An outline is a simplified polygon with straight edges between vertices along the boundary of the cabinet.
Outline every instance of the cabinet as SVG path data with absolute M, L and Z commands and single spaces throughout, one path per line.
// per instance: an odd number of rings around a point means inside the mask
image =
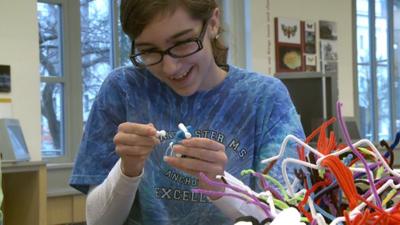
M 17 163 L 5 163 L 1 166 L 2 172 L 4 199 L 3 204 L 4 224 L 11 225 L 47 225 L 47 218 L 46 214 L 47 208 L 47 173 L 46 164 L 43 162 L 19 162 Z

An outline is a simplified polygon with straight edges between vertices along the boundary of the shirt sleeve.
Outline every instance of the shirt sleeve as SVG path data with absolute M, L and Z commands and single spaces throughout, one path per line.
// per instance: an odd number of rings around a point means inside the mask
M 127 177 L 121 172 L 120 161 L 119 159 L 103 183 L 97 186 L 91 186 L 87 199 L 86 208 L 86 216 L 88 225 L 94 224 L 98 225 L 119 224 L 123 224 L 127 217 L 133 204 L 143 171 L 139 177 Z
M 302 140 L 304 140 L 304 132 L 300 120 L 300 118 L 293 104 L 286 86 L 280 81 L 276 79 L 272 97 L 266 99 L 266 101 L 270 102 L 272 110 L 262 119 L 263 123 L 261 130 L 258 134 L 259 139 L 259 151 L 255 158 L 255 166 L 256 170 L 262 172 L 268 165 L 261 163 L 262 160 L 278 155 L 283 141 L 289 135 L 293 135 Z M 283 182 L 281 169 L 282 161 L 286 158 L 298 158 L 297 149 L 296 150 L 297 144 L 290 140 L 285 148 L 283 154 L 274 165 L 269 172 L 268 174 L 282 182 Z M 289 169 L 289 176 L 292 177 L 293 169 Z
M 118 82 L 117 78 L 124 74 L 110 74 L 106 79 L 95 99 L 89 116 L 87 120 L 77 156 L 74 163 L 74 167 L 70 179 L 70 185 L 73 187 L 86 194 L 90 186 L 102 183 L 119 158 L 115 151 L 115 147 L 113 140 L 118 128 L 119 124 L 126 121 L 126 117 L 125 94 Z

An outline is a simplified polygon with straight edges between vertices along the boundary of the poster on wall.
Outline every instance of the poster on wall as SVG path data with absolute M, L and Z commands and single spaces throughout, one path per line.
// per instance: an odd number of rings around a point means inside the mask
M 330 73 L 337 72 L 338 70 L 338 62 L 336 61 L 323 61 L 322 64 L 322 72 L 325 73 Z
M 329 21 L 319 21 L 319 29 L 320 39 L 323 40 L 337 40 L 337 27 L 335 22 Z
M 0 65 L 0 92 L 10 92 L 11 90 L 11 80 L 10 75 L 11 77 L 10 70 L 10 66 L 8 65 Z
M 337 32 L 337 26 L 335 22 L 329 21 L 319 21 L 320 46 L 321 71 L 324 73 L 337 72 L 338 70 L 338 60 L 337 39 L 338 39 Z
M 12 100 L 11 98 L 0 98 L 0 118 L 11 118 L 13 117 Z
M 337 47 L 337 43 L 336 41 L 326 40 L 322 40 L 320 41 L 321 49 L 321 60 L 328 61 L 337 61 L 338 59 Z

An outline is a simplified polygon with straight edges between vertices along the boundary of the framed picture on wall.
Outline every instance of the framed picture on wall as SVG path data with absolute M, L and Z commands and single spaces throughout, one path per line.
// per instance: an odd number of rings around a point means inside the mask
M 275 18 L 275 30 L 277 34 L 277 43 L 283 43 L 296 44 L 300 45 L 301 43 L 301 21 L 297 19 L 279 18 Z
M 307 71 L 312 72 L 317 71 L 317 58 L 316 54 L 306 54 L 304 55 L 305 67 L 305 71 Z
M 11 85 L 10 70 L 10 66 L 8 65 L 0 65 L 0 92 L 10 92 L 11 90 Z
M 276 72 L 294 72 L 303 71 L 303 66 L 304 62 L 303 61 L 302 50 L 301 46 L 286 45 L 280 44 L 282 45 L 276 46 L 277 48 L 276 54 L 277 52 L 276 61 L 277 65 L 276 66 Z
M 304 24 L 304 53 L 307 54 L 316 54 L 316 27 L 315 22 L 306 21 Z

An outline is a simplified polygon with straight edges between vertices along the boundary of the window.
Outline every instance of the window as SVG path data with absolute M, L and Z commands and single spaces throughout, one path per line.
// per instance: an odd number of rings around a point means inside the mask
M 62 7 L 58 4 L 38 2 L 37 7 L 37 15 L 39 23 L 40 68 L 41 82 L 41 111 L 42 153 L 43 157 L 54 157 L 64 155 L 64 90 L 65 78 L 63 70 L 64 65 L 63 62 L 62 21 L 61 17 L 62 13 Z
M 91 106 L 100 87 L 105 78 L 111 70 L 117 66 L 130 64 L 129 57 L 130 42 L 126 35 L 122 32 L 120 24 L 119 17 L 115 12 L 118 11 L 118 5 L 114 3 L 116 1 L 106 0 L 80 0 L 81 24 L 81 32 L 82 84 L 83 94 L 82 98 L 83 104 L 83 121 L 85 123 L 89 114 Z
M 364 137 L 377 142 L 382 139 L 389 140 L 393 138 L 396 131 L 400 129 L 400 87 L 398 86 L 400 79 L 399 67 L 400 52 L 398 48 L 400 39 L 400 11 L 399 13 L 400 0 L 356 0 L 357 51 L 357 64 L 358 94 L 360 125 L 360 131 Z
M 85 107 L 83 109 L 83 120 L 86 121 L 92 104 L 97 93 L 104 79 L 113 67 L 112 38 L 112 27 L 110 2 L 106 0 L 88 1 L 90 0 L 80 0 L 81 4 L 80 8 L 81 16 L 81 33 L 82 85 L 83 93 L 82 100 Z
M 40 0 L 37 4 L 37 16 L 39 25 L 41 90 L 42 130 L 42 158 L 56 162 L 71 162 L 78 148 L 84 125 L 95 97 L 102 83 L 108 74 L 113 68 L 130 64 L 129 58 L 130 42 L 128 37 L 122 32 L 119 22 L 119 6 L 117 1 L 107 0 Z

